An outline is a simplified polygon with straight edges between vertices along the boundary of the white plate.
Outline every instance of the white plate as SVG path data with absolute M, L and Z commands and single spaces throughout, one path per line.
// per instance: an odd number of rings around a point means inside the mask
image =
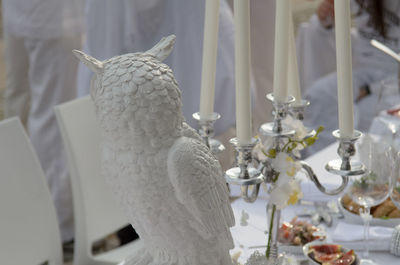
M 310 246 L 319 245 L 334 244 L 332 243 L 322 242 L 318 242 L 312 241 L 303 246 L 303 252 L 304 256 L 306 256 L 310 264 L 315 265 L 321 265 L 321 264 L 315 261 L 308 256 L 309 248 Z M 354 253 L 356 259 L 356 263 L 355 261 L 354 265 L 359 265 L 360 263 L 360 261 L 357 254 L 354 251 Z M 341 247 L 343 254 L 351 250 L 342 246 Z
M 349 211 L 342 205 L 341 198 L 339 198 L 338 201 L 338 206 L 341 212 L 343 213 L 345 222 L 355 224 L 363 224 L 363 221 L 360 216 Z M 399 224 L 400 224 L 400 218 L 392 218 L 388 219 L 376 218 L 372 218 L 371 222 L 370 223 L 371 226 L 377 226 L 394 227 Z
M 292 255 L 299 256 L 303 256 L 303 249 L 302 251 L 303 246 L 301 245 L 292 245 L 280 243 L 278 241 L 278 246 L 279 252 L 284 252 Z

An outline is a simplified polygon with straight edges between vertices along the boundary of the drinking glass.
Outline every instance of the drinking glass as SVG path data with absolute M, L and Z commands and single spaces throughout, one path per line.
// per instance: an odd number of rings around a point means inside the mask
M 396 142 L 396 137 L 400 127 L 400 90 L 399 81 L 398 77 L 393 76 L 382 81 L 379 88 L 377 97 L 378 96 L 376 108 L 376 118 L 372 124 L 370 132 L 380 135 L 391 141 L 395 146 Z M 376 122 L 381 123 L 376 125 Z
M 393 157 L 390 145 L 384 142 L 375 140 L 370 135 L 365 135 L 361 140 L 358 149 L 361 161 L 366 167 L 366 172 L 362 175 L 350 177 L 349 183 L 346 191 L 353 201 L 362 206 L 363 206 L 360 210 L 360 215 L 364 224 L 364 240 L 365 250 L 363 254 L 363 259 L 361 259 L 361 265 L 367 265 L 376 264 L 373 260 L 369 259 L 369 248 L 368 244 L 369 236 L 369 224 L 372 217 L 370 214 L 370 208 L 379 204 L 385 201 L 389 195 L 391 186 L 392 167 L 393 163 Z
M 393 169 L 392 183 L 392 187 L 390 195 L 392 201 L 396 206 L 396 207 L 400 209 L 400 164 L 399 166 L 400 160 L 400 152 L 398 152 L 395 157 Z

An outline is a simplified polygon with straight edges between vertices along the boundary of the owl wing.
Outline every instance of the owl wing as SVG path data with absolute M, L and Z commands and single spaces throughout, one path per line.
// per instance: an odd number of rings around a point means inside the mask
M 202 232 L 204 237 L 223 234 L 232 241 L 229 227 L 234 226 L 235 221 L 232 209 L 229 200 L 229 194 L 221 167 L 219 163 L 210 152 L 208 148 L 202 142 L 192 138 L 182 137 L 175 142 L 168 155 L 168 174 L 176 193 L 176 197 L 202 226 Z

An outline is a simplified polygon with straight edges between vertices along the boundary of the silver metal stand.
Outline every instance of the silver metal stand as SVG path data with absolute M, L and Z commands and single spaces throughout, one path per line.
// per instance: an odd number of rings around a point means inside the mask
M 278 172 L 275 171 L 269 160 L 262 162 L 257 169 L 251 165 L 252 159 L 252 151 L 256 143 L 255 138 L 249 145 L 240 145 L 234 138 L 230 142 L 235 146 L 237 153 L 237 166 L 226 171 L 225 177 L 228 183 L 232 184 L 241 185 L 241 195 L 246 202 L 253 202 L 257 199 L 261 183 L 272 184 L 276 179 Z M 361 162 L 351 160 L 355 153 L 355 142 L 363 135 L 356 130 L 351 138 L 341 138 L 338 130 L 337 130 L 332 133 L 339 141 L 338 153 L 341 159 L 330 161 L 325 167 L 327 171 L 339 176 L 343 179 L 340 187 L 330 190 L 326 189 L 320 182 L 317 176 L 309 165 L 303 161 L 299 161 L 310 179 L 322 193 L 329 195 L 336 195 L 342 192 L 347 185 L 350 176 L 359 175 L 364 174 L 365 168 Z M 263 124 L 260 128 L 260 134 L 265 137 L 273 137 L 274 143 L 272 148 L 279 152 L 282 150 L 282 139 L 294 136 L 295 131 L 285 126 L 282 122 L 288 114 L 301 121 L 304 119 L 304 113 L 305 109 L 310 103 L 303 99 L 301 104 L 293 105 L 294 97 L 289 97 L 285 102 L 279 102 L 275 101 L 271 93 L 266 96 L 273 103 L 274 111 L 274 122 Z M 277 247 L 273 239 L 270 257 L 268 262 L 272 264 L 279 263 Z M 309 130 L 307 137 L 315 135 L 315 130 Z M 248 194 L 249 187 L 253 188 L 251 195 Z

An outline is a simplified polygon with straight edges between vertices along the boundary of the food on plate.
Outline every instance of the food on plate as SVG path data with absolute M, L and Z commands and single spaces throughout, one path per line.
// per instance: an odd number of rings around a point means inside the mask
M 320 264 L 325 265 L 356 265 L 356 256 L 354 250 L 344 251 L 341 245 L 329 244 L 325 244 L 323 245 L 314 245 L 309 247 L 307 255 L 314 261 Z
M 382 203 L 376 206 L 371 208 L 371 214 L 372 214 L 374 218 L 380 218 L 384 219 L 391 218 L 400 218 L 400 211 L 393 203 L 389 197 L 387 200 L 386 200 Z M 360 209 L 363 209 L 363 206 L 359 205 L 353 201 L 351 199 L 348 195 L 344 195 L 341 199 L 341 202 L 344 208 L 351 212 L 355 214 L 359 214 Z
M 284 222 L 280 228 L 278 236 L 278 241 L 281 243 L 295 245 L 304 245 L 309 242 L 319 239 L 322 239 L 320 235 L 314 234 L 320 229 L 307 222 L 302 220 L 298 220 L 296 216 L 289 222 Z

